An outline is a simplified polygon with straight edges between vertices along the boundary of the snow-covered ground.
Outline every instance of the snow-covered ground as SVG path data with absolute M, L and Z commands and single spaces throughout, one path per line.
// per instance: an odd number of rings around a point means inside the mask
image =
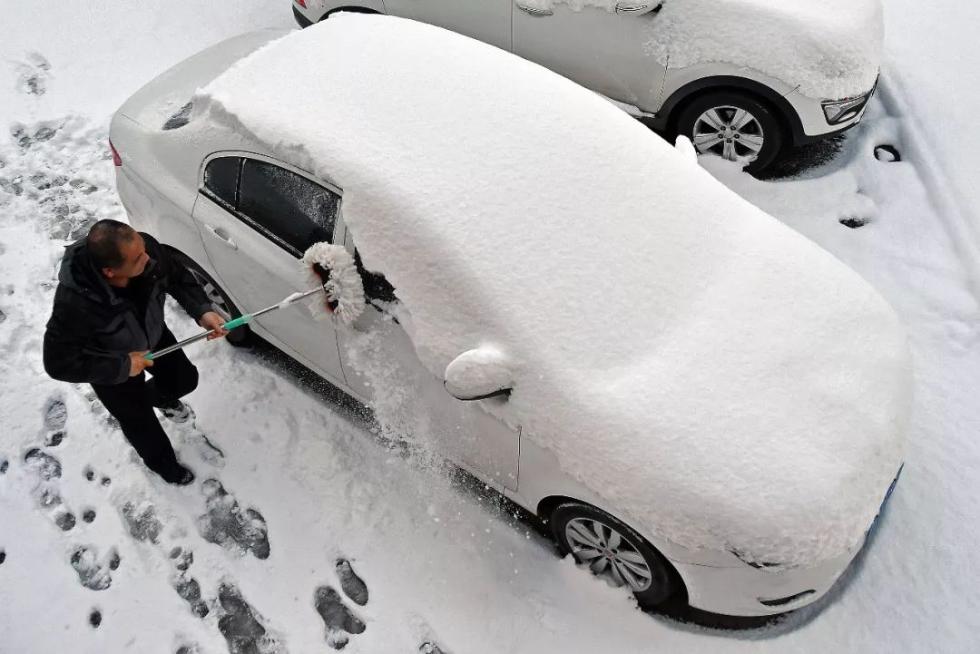
M 105 149 L 109 113 L 142 82 L 209 43 L 251 28 L 292 25 L 286 1 L 257 0 L 231 14 L 225 4 L 179 0 L 158 6 L 89 1 L 43 15 L 30 3 L 5 2 L 0 53 L 0 123 L 10 131 L 0 142 L 0 612 L 0 652 L 325 652 L 346 637 L 351 652 L 411 652 L 430 642 L 445 652 L 727 652 L 732 651 L 967 652 L 980 650 L 980 554 L 973 543 L 980 514 L 980 446 L 975 435 L 980 427 L 980 279 L 977 275 L 980 217 L 969 109 L 980 94 L 968 85 L 978 62 L 969 28 L 980 16 L 973 6 L 891 0 L 886 4 L 886 60 L 881 88 L 863 125 L 847 136 L 839 156 L 791 181 L 759 182 L 715 160 L 705 164 L 735 190 L 819 243 L 860 272 L 895 306 L 910 332 L 917 382 L 905 471 L 872 543 L 828 598 L 772 627 L 736 633 L 709 630 L 638 612 L 627 592 L 609 587 L 555 556 L 552 545 L 496 501 L 452 480 L 437 464 L 386 446 L 357 415 L 344 411 L 278 360 L 212 343 L 191 352 L 203 381 L 189 401 L 197 412 L 196 426 L 166 425 L 185 458 L 208 483 L 175 490 L 146 473 L 87 387 L 54 383 L 41 370 L 40 340 L 50 309 L 61 246 L 98 217 L 122 217 Z M 368 586 L 368 598 L 342 592 L 345 558 Z M 903 156 L 901 163 L 877 160 L 872 153 L 881 144 L 892 144 Z M 179 336 L 197 329 L 173 305 L 169 319 Z

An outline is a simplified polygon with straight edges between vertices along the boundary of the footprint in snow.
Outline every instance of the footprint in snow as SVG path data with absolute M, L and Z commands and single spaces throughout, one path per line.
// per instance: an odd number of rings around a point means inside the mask
M 29 52 L 26 56 L 26 61 L 18 62 L 16 66 L 18 76 L 16 86 L 18 91 L 25 94 L 38 96 L 46 94 L 49 77 L 51 66 L 48 60 L 38 52 Z
M 185 443 L 191 447 L 204 462 L 219 469 L 224 467 L 225 463 L 225 455 L 223 450 L 212 442 L 202 431 L 198 429 L 194 423 L 178 425 L 177 427 L 178 437 Z
M 222 449 L 214 444 L 196 425 L 196 414 L 187 403 L 183 403 L 183 410 L 175 413 L 168 410 L 162 410 L 162 415 L 175 425 L 176 432 L 181 442 L 189 445 L 195 450 L 202 460 L 211 465 L 220 468 L 224 466 L 224 453 Z
M 97 609 L 93 609 L 89 615 L 89 624 L 93 629 L 97 629 L 101 625 L 102 621 L 102 616 L 101 612 Z
M 169 557 L 173 571 L 171 577 L 171 585 L 181 598 L 185 600 L 194 614 L 201 618 L 207 617 L 209 611 L 208 604 L 202 599 L 200 583 L 190 575 L 189 569 L 193 561 L 193 553 L 177 545 L 169 553 Z
M 94 482 L 96 481 L 98 476 L 95 471 L 90 465 L 86 465 L 83 469 L 83 474 L 87 481 Z M 111 484 L 111 480 L 108 476 L 102 475 L 98 480 L 98 483 L 105 488 Z
M 62 474 L 62 467 L 60 461 L 55 457 L 37 448 L 31 448 L 24 454 L 24 460 L 28 467 L 36 473 L 39 480 L 44 481 L 53 481 L 60 478 Z
M 263 516 L 255 508 L 242 509 L 235 497 L 229 494 L 217 479 L 208 479 L 202 485 L 206 503 L 206 513 L 198 518 L 199 531 L 204 539 L 228 549 L 237 550 L 243 553 L 251 553 L 260 560 L 267 559 L 271 555 L 266 522 Z
M 67 423 L 68 413 L 66 405 L 63 399 L 57 396 L 51 396 L 46 402 L 43 412 L 43 422 L 45 433 L 45 444 L 50 447 L 59 446 L 66 436 L 66 432 L 65 428 Z
M 353 602 L 361 606 L 367 605 L 368 600 L 368 589 L 366 584 L 354 571 L 349 560 L 345 559 L 338 559 L 335 566 L 343 592 Z
M 126 525 L 131 536 L 138 542 L 146 542 L 157 543 L 163 526 L 156 514 L 155 505 L 145 501 L 138 504 L 131 502 L 126 502 L 122 507 L 121 512 L 123 520 Z
M 218 621 L 218 628 L 226 641 L 230 654 L 286 654 L 286 649 L 275 635 L 269 632 L 263 623 L 263 619 L 243 597 L 237 587 L 229 583 L 221 583 L 218 593 L 218 601 L 223 613 Z
M 80 583 L 86 588 L 97 591 L 104 590 L 110 587 L 112 580 L 111 573 L 119 568 L 122 559 L 114 548 L 101 558 L 98 555 L 98 549 L 94 546 L 80 546 L 71 554 L 70 563 L 78 575 Z
M 325 641 L 333 648 L 338 650 L 342 649 L 348 644 L 350 636 L 362 633 L 366 630 L 365 624 L 347 608 L 339 594 L 331 586 L 320 586 L 314 592 L 314 606 L 323 621 L 325 628 Z
M 36 475 L 36 481 L 32 492 L 39 507 L 49 512 L 53 512 L 53 522 L 64 531 L 69 531 L 76 525 L 76 519 L 73 513 L 64 507 L 57 480 L 62 477 L 62 465 L 57 458 L 43 451 L 39 448 L 31 448 L 25 453 L 24 458 L 25 467 Z

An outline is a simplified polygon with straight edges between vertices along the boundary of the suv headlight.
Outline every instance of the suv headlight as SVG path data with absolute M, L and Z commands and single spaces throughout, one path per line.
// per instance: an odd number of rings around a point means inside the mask
M 832 125 L 840 124 L 856 117 L 861 111 L 870 98 L 871 92 L 861 96 L 840 100 L 823 102 L 822 106 L 827 122 Z

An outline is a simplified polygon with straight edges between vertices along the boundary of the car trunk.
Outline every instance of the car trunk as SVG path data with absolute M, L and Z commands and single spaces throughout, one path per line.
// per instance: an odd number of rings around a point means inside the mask
M 173 129 L 181 126 L 190 118 L 191 99 L 197 89 L 205 85 L 237 61 L 275 39 L 287 34 L 290 30 L 278 29 L 266 29 L 237 36 L 217 44 L 185 60 L 153 79 L 128 99 L 119 110 L 120 113 L 150 129 Z

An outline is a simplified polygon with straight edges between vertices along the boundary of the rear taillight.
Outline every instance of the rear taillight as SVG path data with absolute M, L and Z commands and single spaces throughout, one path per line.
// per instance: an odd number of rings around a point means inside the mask
M 296 4 L 297 4 L 305 9 L 307 8 L 306 1 L 307 0 L 296 0 Z
M 110 140 L 109 144 L 112 156 L 114 166 L 118 167 L 122 167 L 122 160 L 119 154 Z

